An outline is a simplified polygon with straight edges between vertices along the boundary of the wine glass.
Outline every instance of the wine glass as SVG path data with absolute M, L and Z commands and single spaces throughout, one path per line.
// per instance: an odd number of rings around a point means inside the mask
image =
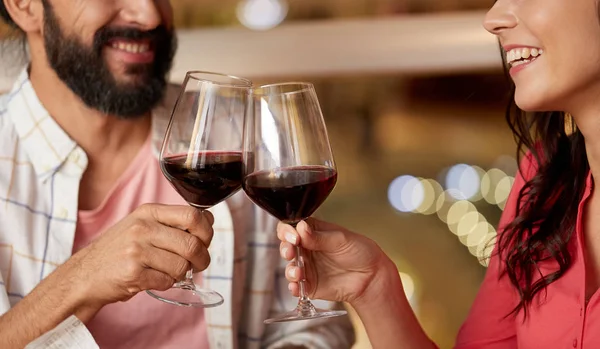
M 326 199 L 333 189 L 337 180 L 337 173 L 324 121 L 316 93 L 312 84 L 292 82 L 262 86 L 253 91 L 253 112 L 249 113 L 245 121 L 244 134 L 244 179 L 242 185 L 245 192 L 252 201 L 278 219 L 293 226 L 312 215 Z M 331 317 L 345 315 L 346 311 L 316 309 L 306 294 L 305 279 L 299 281 L 300 296 L 298 305 L 295 310 L 265 321 L 265 323 L 283 322 Z M 307 262 L 303 248 L 297 247 L 296 265 L 303 270 Z
M 251 81 L 236 77 L 215 73 L 193 71 L 187 72 L 181 91 L 174 108 L 163 143 L 160 158 L 162 172 L 177 192 L 192 206 L 201 210 L 205 210 L 227 199 L 241 188 L 243 165 L 242 161 L 243 127 L 244 119 L 249 111 L 252 87 Z M 191 307 L 214 307 L 222 304 L 224 300 L 220 294 L 214 291 L 200 288 L 195 285 L 193 278 L 193 270 L 189 270 L 184 280 L 176 283 L 169 290 L 163 291 L 152 290 L 147 292 L 157 299 L 175 305 Z

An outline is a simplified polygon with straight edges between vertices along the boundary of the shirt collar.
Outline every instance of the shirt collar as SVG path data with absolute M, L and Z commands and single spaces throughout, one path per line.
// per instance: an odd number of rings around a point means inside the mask
M 18 147 L 22 147 L 32 162 L 35 172 L 43 182 L 55 174 L 66 161 L 77 145 L 49 114 L 38 98 L 30 81 L 27 69 L 24 69 L 15 82 L 11 91 L 6 97 L 6 113 L 14 125 L 19 141 Z
M 57 123 L 49 114 L 40 101 L 31 83 L 27 69 L 24 69 L 16 80 L 10 93 L 5 96 L 4 103 L 6 107 L 5 112 L 0 111 L 0 116 L 4 114 L 11 118 L 19 139 L 19 146 L 22 146 L 33 164 L 36 173 L 42 181 L 46 181 L 62 168 L 71 155 L 77 172 L 83 172 L 87 166 L 87 157 L 83 151 Z M 162 142 L 169 120 L 169 110 L 172 97 L 163 102 L 152 112 L 152 146 L 154 155 L 158 157 Z M 175 86 L 170 86 L 169 91 L 179 91 Z
M 594 182 L 591 170 L 588 170 L 586 181 L 586 192 L 592 191 L 590 190 L 593 189 L 594 185 Z

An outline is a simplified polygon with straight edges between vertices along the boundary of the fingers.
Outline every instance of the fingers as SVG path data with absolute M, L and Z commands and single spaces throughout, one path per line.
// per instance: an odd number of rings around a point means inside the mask
M 185 231 L 187 231 L 201 239 L 205 246 L 209 246 L 213 236 L 213 230 L 212 226 L 214 222 L 214 216 L 208 211 L 201 211 L 192 207 L 188 206 L 162 205 L 154 204 L 147 204 L 142 206 L 138 209 L 141 215 L 149 216 L 159 223 Z
M 303 221 L 297 224 L 296 230 L 290 225 L 279 223 L 277 229 L 278 238 L 282 241 L 294 246 L 300 245 L 309 250 L 317 251 L 321 249 L 320 242 L 319 244 L 321 234 L 317 233 L 313 233 L 313 229 L 305 222 Z
M 296 255 L 296 247 L 291 244 L 287 242 L 282 242 L 280 245 L 280 254 L 283 259 L 290 261 L 294 259 Z
M 292 245 L 296 246 L 299 242 L 300 241 L 299 236 L 296 230 L 290 225 L 279 222 L 277 228 L 277 235 L 279 240 L 287 242 Z
M 288 284 L 288 288 L 291 294 L 295 297 L 299 297 L 299 286 L 297 282 L 291 282 Z
M 302 269 L 296 266 L 294 263 L 291 263 L 286 266 L 285 275 L 287 280 L 291 282 L 297 282 L 301 280 L 303 280 L 304 276 Z
M 302 246 L 308 250 L 317 251 L 328 253 L 337 253 L 342 251 L 357 240 L 358 236 L 344 228 L 334 224 L 317 220 L 317 219 L 310 218 L 305 221 L 300 222 L 297 226 L 297 231 L 302 242 Z
M 175 282 L 175 279 L 166 274 L 156 270 L 152 269 L 145 269 L 140 276 L 139 283 L 141 290 L 153 290 L 164 291 L 172 287 Z
M 213 225 L 214 221 L 214 217 L 211 212 L 206 210 L 202 211 L 195 209 L 193 211 L 189 211 L 187 226 L 186 230 L 192 234 L 196 236 L 203 242 L 206 247 L 210 246 L 214 234 Z
M 203 241 L 196 236 L 175 228 L 165 226 L 157 224 L 159 230 L 150 238 L 149 243 L 157 249 L 161 249 L 172 253 L 190 262 L 194 269 L 198 271 L 206 269 L 210 263 L 210 256 L 207 247 Z
M 152 269 L 167 275 L 172 279 L 176 281 L 179 281 L 184 279 L 186 273 L 190 268 L 191 263 L 186 259 L 174 253 L 162 249 L 155 248 L 147 250 L 142 261 L 145 267 Z
M 293 296 L 298 296 L 299 292 L 299 281 L 303 279 L 304 275 L 301 270 L 301 269 L 297 267 L 290 263 L 286 268 L 286 278 L 289 282 L 288 287 Z M 313 294 L 313 284 L 308 280 L 304 280 L 305 289 L 308 295 Z

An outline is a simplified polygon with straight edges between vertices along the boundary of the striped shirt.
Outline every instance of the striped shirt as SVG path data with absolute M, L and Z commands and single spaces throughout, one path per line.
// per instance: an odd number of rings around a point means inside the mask
M 72 253 L 77 221 L 79 184 L 87 165 L 87 155 L 64 131 L 47 112 L 39 100 L 28 77 L 27 71 L 23 71 L 8 94 L 0 97 L 0 314 L 5 313 L 31 291 L 44 278 L 69 258 Z M 210 267 L 202 274 L 204 286 L 216 290 L 225 297 L 226 302 L 222 306 L 205 310 L 207 336 L 211 349 L 260 348 L 284 348 L 289 345 L 302 345 L 308 348 L 350 348 L 355 338 L 349 319 L 344 317 L 265 326 L 262 321 L 273 314 L 293 309 L 297 301 L 287 292 L 287 282 L 283 276 L 284 264 L 279 258 L 274 219 L 250 203 L 241 192 L 230 200 L 211 209 L 215 217 L 215 235 L 210 249 L 212 260 Z M 86 327 L 73 316 L 29 346 L 34 347 L 44 339 L 43 347 L 58 348 L 60 341 L 73 348 L 98 348 Z M 163 106 L 156 109 L 153 114 L 152 141 L 156 155 L 164 134 L 174 93 L 170 91 Z M 337 303 L 318 302 L 321 308 L 340 307 Z

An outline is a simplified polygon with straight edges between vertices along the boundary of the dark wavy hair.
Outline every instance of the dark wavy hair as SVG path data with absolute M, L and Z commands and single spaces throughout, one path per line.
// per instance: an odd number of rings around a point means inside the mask
M 528 169 L 520 168 L 521 174 L 526 181 L 525 186 L 519 191 L 515 217 L 498 235 L 497 250 L 504 267 L 503 273 L 517 290 L 520 300 L 511 313 L 515 314 L 523 311 L 526 318 L 528 308 L 539 293 L 545 291 L 548 286 L 563 276 L 572 264 L 572 257 L 569 252 L 569 245 L 575 230 L 579 204 L 584 192 L 589 165 L 586 152 L 584 138 L 571 117 L 562 112 L 542 112 L 528 113 L 521 110 L 514 101 L 515 85 L 511 80 L 510 100 L 506 112 L 506 118 L 516 140 L 518 157 L 529 156 L 536 170 L 532 178 L 525 178 Z M 540 268 L 542 264 L 551 271 L 542 273 Z M 505 73 L 508 66 L 504 60 Z

